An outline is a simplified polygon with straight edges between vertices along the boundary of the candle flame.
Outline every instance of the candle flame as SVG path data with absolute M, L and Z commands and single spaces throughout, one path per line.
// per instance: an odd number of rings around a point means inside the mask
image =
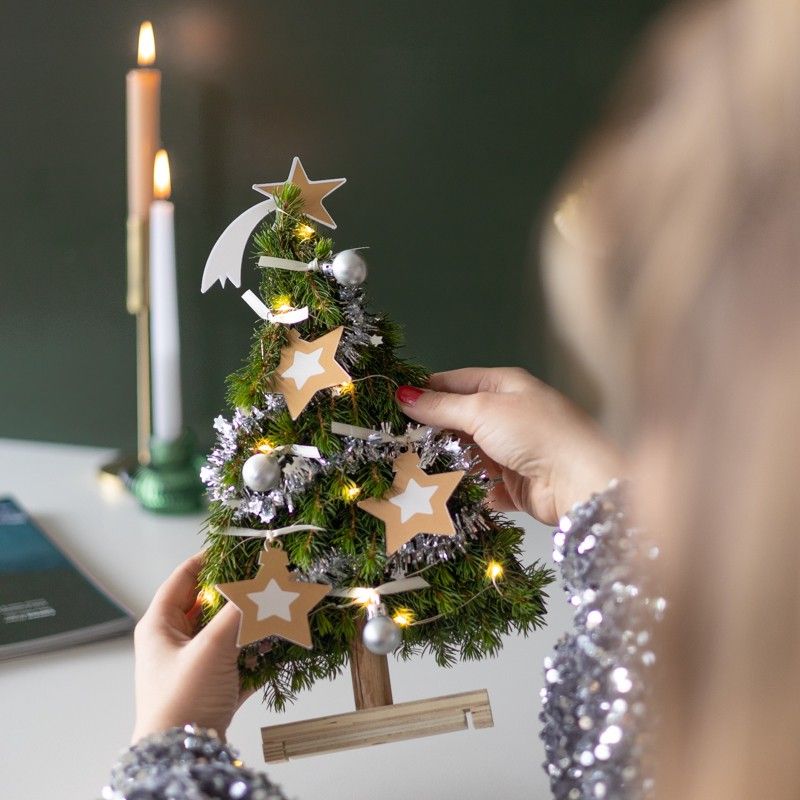
M 155 45 L 153 27 L 151 21 L 145 21 L 140 25 L 138 44 L 138 64 L 141 66 L 147 66 L 152 65 L 155 61 Z
M 169 198 L 171 193 L 171 184 L 169 162 L 166 150 L 161 149 L 156 152 L 153 171 L 154 177 L 154 187 L 153 192 L 155 198 L 165 200 Z

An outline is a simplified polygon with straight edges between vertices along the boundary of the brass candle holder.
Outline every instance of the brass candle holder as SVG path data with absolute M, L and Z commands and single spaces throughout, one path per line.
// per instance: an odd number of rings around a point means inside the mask
M 149 242 L 147 220 L 136 216 L 129 216 L 127 223 L 127 255 L 128 273 L 126 305 L 128 312 L 136 317 L 137 431 L 137 455 L 139 464 L 147 464 L 149 460 L 149 447 L 152 419 L 150 376 L 149 284 L 148 254 Z

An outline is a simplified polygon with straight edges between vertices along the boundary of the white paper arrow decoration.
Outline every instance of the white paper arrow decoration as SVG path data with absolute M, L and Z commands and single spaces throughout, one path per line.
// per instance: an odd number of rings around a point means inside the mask
M 270 198 L 251 207 L 232 221 L 226 228 L 213 246 L 206 263 L 202 278 L 201 291 L 205 294 L 218 279 L 223 289 L 227 279 L 238 288 L 241 284 L 241 269 L 243 253 L 250 236 L 258 223 L 276 209 L 274 200 Z

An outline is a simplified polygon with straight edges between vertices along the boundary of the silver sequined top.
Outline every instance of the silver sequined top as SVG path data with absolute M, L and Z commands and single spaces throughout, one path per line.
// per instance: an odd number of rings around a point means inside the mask
M 252 771 L 243 765 L 234 749 L 220 740 L 215 730 L 186 725 L 148 736 L 124 752 L 112 769 L 111 781 L 102 791 L 102 800 L 287 800 L 280 788 L 270 782 L 265 775 Z
M 554 559 L 560 568 L 569 603 L 575 608 L 574 629 L 559 641 L 552 657 L 545 660 L 545 687 L 541 691 L 543 709 L 540 716 L 546 756 L 545 766 L 556 800 L 648 800 L 653 797 L 653 782 L 646 756 L 651 720 L 648 713 L 650 680 L 648 674 L 657 660 L 652 648 L 653 629 L 665 611 L 665 599 L 651 595 L 646 563 L 658 557 L 658 549 L 639 528 L 632 527 L 625 510 L 624 487 L 614 481 L 605 492 L 574 508 L 553 532 Z
M 555 800 L 651 800 L 654 791 L 646 759 L 648 730 L 648 672 L 656 662 L 651 641 L 653 629 L 667 607 L 663 598 L 651 596 L 642 565 L 658 556 L 658 549 L 626 517 L 622 486 L 614 481 L 605 492 L 572 509 L 553 533 L 555 562 L 559 565 L 569 601 L 575 607 L 574 630 L 559 641 L 552 657 L 545 660 L 545 687 L 541 692 L 545 763 Z M 210 732 L 190 725 L 152 736 L 126 751 L 113 769 L 111 784 L 103 789 L 102 800 L 203 800 L 222 797 L 231 800 L 285 800 L 284 794 L 263 775 L 243 767 L 235 751 Z

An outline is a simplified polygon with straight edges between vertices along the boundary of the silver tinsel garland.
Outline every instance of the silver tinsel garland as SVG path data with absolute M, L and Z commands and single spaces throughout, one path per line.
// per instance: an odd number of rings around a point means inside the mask
M 282 395 L 271 394 L 267 398 L 266 409 L 252 408 L 249 412 L 237 408 L 231 421 L 219 415 L 213 423 L 218 435 L 216 443 L 200 472 L 201 481 L 206 485 L 209 499 L 223 503 L 233 509 L 233 523 L 259 522 L 268 525 L 282 509 L 291 515 L 295 509 L 295 498 L 304 491 L 322 471 L 324 462 L 289 454 L 279 456 L 282 468 L 282 484 L 268 492 L 258 492 L 250 490 L 240 482 L 233 486 L 224 481 L 224 465 L 245 451 L 245 442 L 252 443 L 253 438 L 262 435 L 262 422 L 284 406 Z
M 216 443 L 200 473 L 211 500 L 221 502 L 233 509 L 232 523 L 246 527 L 272 523 L 279 513 L 294 514 L 297 498 L 317 479 L 330 470 L 351 475 L 364 463 L 382 462 L 391 465 L 402 450 L 410 447 L 418 453 L 422 467 L 430 467 L 434 462 L 442 461 L 446 471 L 461 470 L 473 472 L 479 462 L 471 445 L 466 446 L 450 434 L 430 430 L 422 440 L 408 444 L 396 441 L 384 441 L 379 434 L 367 440 L 345 437 L 343 450 L 318 460 L 292 456 L 282 456 L 283 477 L 279 486 L 267 492 L 253 492 L 239 482 L 232 486 L 224 480 L 224 465 L 237 456 L 262 434 L 263 425 L 275 408 L 269 410 L 254 408 L 247 412 L 238 408 L 230 421 L 220 416 L 213 423 L 218 435 Z M 388 559 L 387 573 L 408 572 L 436 563 L 450 561 L 465 552 L 467 540 L 475 538 L 490 528 L 484 508 L 479 502 L 461 507 L 453 516 L 456 532 L 454 536 L 419 535 L 402 547 Z M 308 575 L 322 575 L 326 572 L 325 560 L 308 570 Z M 479 473 L 473 479 L 489 483 L 485 475 Z M 390 427 L 385 423 L 380 430 L 388 432 Z M 337 554 L 329 554 L 324 559 L 335 559 Z M 409 424 L 406 434 L 415 428 Z
M 364 308 L 364 290 L 360 287 L 354 287 L 340 286 L 338 290 L 340 306 L 345 319 L 344 332 L 337 351 L 337 358 L 344 366 L 354 366 L 360 359 L 364 348 L 371 346 L 370 337 L 378 331 L 377 317 L 368 313 Z

